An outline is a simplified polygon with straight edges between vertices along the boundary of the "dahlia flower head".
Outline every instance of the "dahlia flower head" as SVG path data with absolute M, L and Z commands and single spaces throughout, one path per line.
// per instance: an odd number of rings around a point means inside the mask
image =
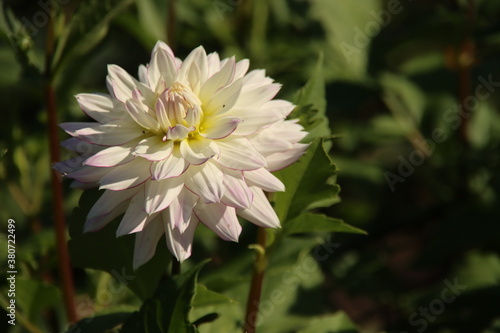
M 171 49 L 163 42 L 158 42 L 152 52 L 150 63 L 139 67 L 138 80 L 116 65 L 109 65 L 106 82 L 109 94 L 78 94 L 76 98 L 82 110 L 97 122 L 62 123 L 61 127 L 73 137 L 62 143 L 63 147 L 75 152 L 78 156 L 56 164 L 54 168 L 67 177 L 74 179 L 72 186 L 84 189 L 97 186 L 105 191 L 89 211 L 83 232 L 97 231 L 117 217 L 124 214 L 115 235 L 136 234 L 133 263 L 134 269 L 145 263 L 154 255 L 157 243 L 165 233 L 167 247 L 180 262 L 191 256 L 194 231 L 201 222 L 224 240 L 237 241 L 242 228 L 237 215 L 261 227 L 278 228 L 280 222 L 264 192 L 285 191 L 283 183 L 271 173 L 292 164 L 305 152 L 307 145 L 299 143 L 307 134 L 296 120 L 284 120 L 295 107 L 291 102 L 274 98 L 281 86 L 265 75 L 265 70 L 248 71 L 249 63 L 247 59 L 236 62 L 234 57 L 220 60 L 218 53 L 207 54 L 202 46 L 195 49 L 183 61 L 176 57 Z

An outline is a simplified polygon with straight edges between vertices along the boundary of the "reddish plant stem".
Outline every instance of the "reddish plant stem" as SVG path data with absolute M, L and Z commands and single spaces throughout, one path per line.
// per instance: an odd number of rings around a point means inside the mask
M 245 323 L 243 329 L 243 333 L 255 333 L 261 295 L 263 281 L 266 265 L 267 267 L 267 257 L 265 252 L 266 244 L 266 231 L 264 228 L 258 227 L 257 245 L 255 248 L 257 251 L 253 274 L 247 303 L 245 318 Z
M 58 265 L 62 286 L 63 297 L 66 311 L 67 319 L 69 323 L 73 323 L 77 321 L 74 296 L 73 278 L 66 241 L 66 229 L 64 212 L 63 207 L 63 191 L 62 184 L 56 172 L 52 169 L 51 178 L 51 185 L 53 196 L 53 209 L 55 225 L 56 244 L 58 255 Z M 51 164 L 60 160 L 60 155 L 57 120 L 56 94 L 52 82 L 52 58 L 55 44 L 54 39 L 54 25 L 53 20 L 55 13 L 53 4 L 51 1 L 51 11 L 47 28 L 47 33 L 45 59 L 45 83 L 44 92 L 46 107 L 48 115 L 48 134 Z

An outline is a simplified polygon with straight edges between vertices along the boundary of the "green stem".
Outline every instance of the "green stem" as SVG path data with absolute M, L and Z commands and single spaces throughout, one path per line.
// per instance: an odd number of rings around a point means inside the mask
M 265 269 L 267 265 L 266 244 L 266 229 L 259 227 L 258 229 L 257 244 L 253 245 L 250 248 L 256 249 L 256 257 L 254 265 L 254 269 L 248 298 L 245 319 L 245 324 L 243 329 L 243 333 L 254 333 L 256 330 L 257 316 L 258 316 L 260 300 Z
M 73 280 L 68 251 L 66 244 L 66 226 L 63 205 L 63 193 L 62 184 L 54 170 L 51 174 L 51 183 L 53 202 L 53 209 L 55 225 L 56 243 L 58 255 L 58 265 L 60 276 L 62 283 L 62 290 L 68 323 L 73 323 L 77 321 L 74 297 L 74 291 Z M 52 81 L 52 60 L 55 42 L 54 39 L 54 24 L 53 19 L 55 15 L 55 7 L 52 0 L 51 5 L 51 11 L 47 28 L 47 34 L 45 56 L 45 82 L 44 93 L 48 118 L 48 129 L 50 153 L 50 162 L 54 163 L 60 160 L 60 156 L 57 120 L 56 94 Z

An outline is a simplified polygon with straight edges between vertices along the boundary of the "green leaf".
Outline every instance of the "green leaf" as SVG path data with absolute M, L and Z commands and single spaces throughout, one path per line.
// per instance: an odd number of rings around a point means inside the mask
M 121 218 L 116 219 L 101 230 L 83 234 L 83 226 L 85 222 L 85 217 L 97 199 L 98 192 L 94 190 L 87 190 L 81 196 L 78 208 L 74 209 L 70 219 L 69 227 L 70 239 L 68 244 L 72 262 L 76 267 L 97 269 L 107 271 L 120 282 L 125 284 L 137 295 L 142 299 L 150 297 L 153 293 L 161 276 L 165 274 L 170 257 L 164 241 L 160 240 L 154 257 L 148 262 L 134 271 L 132 265 L 132 261 L 135 243 L 135 235 L 128 235 L 117 238 L 115 234 Z
M 286 228 L 286 221 L 294 218 L 303 212 L 314 208 L 323 207 L 327 207 L 340 201 L 338 194 L 341 188 L 336 184 L 333 177 L 337 173 L 337 169 L 324 149 L 324 141 L 320 139 L 316 139 L 310 146 L 306 154 L 297 162 L 291 166 L 277 172 L 274 174 L 286 185 L 286 192 L 275 193 L 275 210 L 282 223 L 284 228 Z
M 313 232 L 334 232 L 357 233 L 366 234 L 366 232 L 358 228 L 352 226 L 344 222 L 343 220 L 330 217 L 321 214 L 311 213 L 304 213 L 287 222 L 285 233 L 291 234 Z
M 67 333 L 107 333 L 116 332 L 117 327 L 123 324 L 132 313 L 115 313 L 93 317 L 86 318 L 81 320 L 74 325 L 69 328 Z
M 296 332 L 298 333 L 354 333 L 359 332 L 355 325 L 351 322 L 350 318 L 343 312 L 338 312 L 334 314 L 322 317 L 318 317 L 311 320 L 307 326 L 303 329 Z
M 191 306 L 194 307 L 199 307 L 210 306 L 218 304 L 230 303 L 234 301 L 233 300 L 224 295 L 208 289 L 205 285 L 198 284 L 196 289 L 196 293 L 192 301 Z
M 309 133 L 305 140 L 307 143 L 318 137 L 329 137 L 331 134 L 326 113 L 325 83 L 323 73 L 323 54 L 320 54 L 315 70 L 308 82 L 297 93 L 295 97 L 295 103 L 297 106 L 293 112 L 291 117 L 299 118 L 300 122 Z
M 189 313 L 192 307 L 193 300 L 197 291 L 197 280 L 199 272 L 207 261 L 203 261 L 187 272 L 176 276 L 171 277 L 167 280 L 161 282 L 153 297 L 147 300 L 143 305 L 140 310 L 130 317 L 124 325 L 120 333 L 145 333 L 149 332 L 162 333 L 174 332 L 179 333 L 193 333 L 197 332 L 196 328 L 189 322 Z

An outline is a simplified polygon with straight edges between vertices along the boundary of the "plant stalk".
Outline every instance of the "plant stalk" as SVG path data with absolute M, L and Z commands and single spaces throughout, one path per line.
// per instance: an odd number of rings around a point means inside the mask
M 259 312 L 259 307 L 263 281 L 266 265 L 267 267 L 266 242 L 266 228 L 258 227 L 257 244 L 250 247 L 256 250 L 256 258 L 254 264 L 254 268 L 247 304 L 245 319 L 245 323 L 243 329 L 243 333 L 256 333 L 257 320 Z
M 66 226 L 63 205 L 63 191 L 62 184 L 56 172 L 52 169 L 51 178 L 51 185 L 53 197 L 53 209 L 55 226 L 56 244 L 58 255 L 58 266 L 61 280 L 64 303 L 68 322 L 73 323 L 77 321 L 74 296 L 74 289 L 73 280 L 66 240 Z M 52 82 L 52 60 L 55 42 L 54 39 L 54 25 L 55 7 L 52 0 L 50 4 L 51 9 L 47 29 L 47 34 L 45 54 L 45 79 L 44 94 L 48 118 L 48 134 L 51 164 L 60 160 L 60 155 L 57 120 L 56 94 Z

